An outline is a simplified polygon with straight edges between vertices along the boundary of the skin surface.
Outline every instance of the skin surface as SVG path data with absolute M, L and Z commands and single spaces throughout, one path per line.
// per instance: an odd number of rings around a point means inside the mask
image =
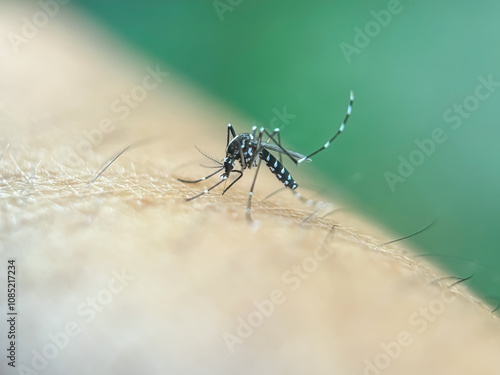
M 260 203 L 261 199 L 282 185 L 261 165 L 253 209 L 256 225 L 247 225 L 245 211 L 252 171 L 222 197 L 219 190 L 189 203 L 184 201 L 217 181 L 217 176 L 205 184 L 185 185 L 175 178 L 200 178 L 211 170 L 197 166 L 208 161 L 191 146 L 195 144 L 222 157 L 228 119 L 242 132 L 246 122 L 180 81 L 167 67 L 159 66 L 166 73 L 139 103 L 132 101 L 125 117 L 124 96 L 142 92 L 138 85 L 152 87 L 151 69 L 156 70 L 157 62 L 138 59 L 90 22 L 65 9 L 16 53 L 6 41 L 0 63 L 1 136 L 0 273 L 5 281 L 7 259 L 17 260 L 17 312 L 16 370 L 2 363 L 2 373 L 79 374 L 109 373 L 258 374 L 493 374 L 498 373 L 499 320 L 462 287 L 435 282 L 446 275 L 415 259 L 402 242 L 384 246 L 378 245 L 393 239 L 356 214 L 341 210 L 321 220 L 316 216 L 300 225 L 312 210 L 287 192 Z M 19 32 L 21 17 L 30 16 L 37 10 L 3 5 L 0 33 Z M 92 185 L 88 186 L 104 163 L 132 144 Z M 0 347 L 6 353 L 8 326 L 1 324 Z M 7 311 L 5 289 L 1 290 L 1 312 Z M 298 181 L 308 180 L 293 167 L 291 172 Z

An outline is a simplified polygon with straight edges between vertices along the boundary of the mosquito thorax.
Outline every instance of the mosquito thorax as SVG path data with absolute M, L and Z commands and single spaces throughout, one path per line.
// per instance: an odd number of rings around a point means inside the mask
M 249 168 L 251 160 L 254 159 L 253 156 L 255 153 L 257 146 L 253 135 L 249 133 L 242 133 L 233 138 L 226 148 L 226 158 L 230 157 L 234 160 L 238 160 L 243 168 Z M 241 157 L 243 154 L 244 162 Z
M 226 152 L 229 156 L 229 154 L 236 156 L 235 157 L 239 155 L 240 151 L 240 149 L 244 150 L 248 148 L 249 146 L 249 142 L 253 140 L 254 138 L 251 134 L 247 133 L 242 133 L 233 138 L 227 147 Z

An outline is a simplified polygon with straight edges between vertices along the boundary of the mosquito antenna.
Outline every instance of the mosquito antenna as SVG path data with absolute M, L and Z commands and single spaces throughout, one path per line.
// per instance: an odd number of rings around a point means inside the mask
M 204 156 L 210 160 L 221 166 L 224 164 L 219 160 L 214 157 L 207 154 L 207 153 L 203 151 L 195 145 L 195 148 Z

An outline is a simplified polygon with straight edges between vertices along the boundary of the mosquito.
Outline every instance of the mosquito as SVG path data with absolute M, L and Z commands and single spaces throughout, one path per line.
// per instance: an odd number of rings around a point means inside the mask
M 195 180 L 177 179 L 185 183 L 197 183 L 208 179 L 223 171 L 220 175 L 220 181 L 196 195 L 186 199 L 187 202 L 196 199 L 207 193 L 228 180 L 231 173 L 238 175 L 230 184 L 223 189 L 222 195 L 242 178 L 244 170 L 256 167 L 256 171 L 250 189 L 246 212 L 247 221 L 253 222 L 251 215 L 252 198 L 257 177 L 262 161 L 285 187 L 290 189 L 300 200 L 306 200 L 296 190 L 298 185 L 289 172 L 282 164 L 282 154 L 292 160 L 295 165 L 311 161 L 311 157 L 329 147 L 332 142 L 342 133 L 351 114 L 354 100 L 354 95 L 351 90 L 346 115 L 337 132 L 321 147 L 307 156 L 284 148 L 281 144 L 280 131 L 278 127 L 271 132 L 262 127 L 258 130 L 254 125 L 251 133 L 245 133 L 237 134 L 233 126 L 229 124 L 227 130 L 226 155 L 222 162 L 202 152 L 202 154 L 217 164 L 216 171 L 202 178 Z M 239 161 L 240 169 L 235 169 L 235 161 Z M 279 162 L 271 152 L 279 154 Z M 264 136 L 269 139 L 263 141 Z

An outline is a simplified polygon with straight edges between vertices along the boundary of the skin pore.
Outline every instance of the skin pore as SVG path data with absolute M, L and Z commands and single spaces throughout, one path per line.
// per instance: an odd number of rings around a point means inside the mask
M 460 285 L 448 288 L 446 284 L 433 281 L 446 275 L 415 259 L 402 242 L 379 246 L 393 239 L 357 214 L 341 211 L 321 220 L 317 216 L 300 225 L 312 211 L 287 191 L 261 203 L 261 199 L 281 186 L 274 176 L 261 168 L 252 207 L 256 226 L 246 224 L 245 209 L 253 171 L 246 171 L 244 178 L 222 197 L 219 190 L 187 203 L 185 199 L 216 183 L 218 176 L 194 186 L 181 183 L 176 178 L 197 179 L 211 171 L 198 165 L 210 162 L 196 151 L 193 144 L 222 155 L 228 121 L 243 132 L 245 121 L 181 82 L 174 72 L 156 62 L 140 60 L 84 18 L 65 9 L 16 53 L 7 40 L 2 55 L 0 160 L 1 176 L 0 268 L 4 281 L 7 259 L 17 260 L 17 321 L 16 369 L 2 365 L 12 373 L 40 374 L 143 373 L 378 374 L 497 374 L 496 358 L 500 349 L 498 319 Z M 19 20 L 36 12 L 32 8 L 3 6 L 2 36 L 19 29 Z M 88 186 L 106 161 L 131 145 L 92 185 Z M 2 324 L 0 346 L 7 352 L 6 323 Z M 299 182 L 308 179 L 297 172 L 304 166 L 292 170 Z M 1 295 L 2 311 L 6 311 L 6 293 Z

